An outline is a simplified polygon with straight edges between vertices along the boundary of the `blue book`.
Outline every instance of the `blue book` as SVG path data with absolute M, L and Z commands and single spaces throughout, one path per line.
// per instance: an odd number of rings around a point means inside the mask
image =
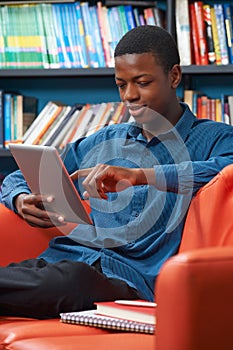
M 4 102 L 3 99 L 4 91 L 2 90 L 0 90 L 0 147 L 4 147 L 4 104 L 3 106 Z
M 95 43 L 99 67 L 106 67 L 105 59 L 104 54 L 103 46 L 100 32 L 100 28 L 98 20 L 97 11 L 97 10 L 96 6 L 92 6 L 90 7 L 89 7 L 91 19 L 93 24 L 93 35 Z
M 216 21 L 219 38 L 220 46 L 221 57 L 221 61 L 223 65 L 229 64 L 229 60 L 227 44 L 226 37 L 226 30 L 224 21 L 223 6 L 222 4 L 214 4 L 214 8 L 216 17 Z
M 128 26 L 128 30 L 130 30 L 136 27 L 136 22 L 134 16 L 133 9 L 131 5 L 126 5 L 124 6 L 125 8 L 126 18 Z
M 81 64 L 82 68 L 87 68 L 89 65 L 87 49 L 85 38 L 84 26 L 82 17 L 81 12 L 80 2 L 76 2 L 74 5 L 75 9 L 76 23 L 77 23 L 76 27 L 77 31 L 77 37 L 80 54 Z
M 62 30 L 64 38 L 66 50 L 71 68 L 79 68 L 80 66 L 80 61 L 75 49 L 74 39 L 75 37 L 73 28 L 74 24 L 73 21 L 72 10 L 73 4 L 69 4 L 65 3 L 63 4 L 59 4 L 61 14 L 61 18 Z
M 11 103 L 12 94 L 10 93 L 5 93 L 3 97 L 4 121 L 4 146 L 6 146 L 11 142 L 12 138 L 12 131 L 11 127 L 12 119 L 11 121 L 12 109 L 12 101 Z
M 226 30 L 227 44 L 228 50 L 229 60 L 232 65 L 233 61 L 233 10 L 232 5 L 228 4 L 224 3 L 226 4 L 223 4 L 223 9 L 225 25 Z
M 89 66 L 91 67 L 98 68 L 99 66 L 96 48 L 94 43 L 93 32 L 93 24 L 91 19 L 89 6 L 87 2 L 81 2 L 80 4 L 82 17 L 84 26 L 85 37 L 86 45 L 89 57 Z
M 51 4 L 54 21 L 54 26 L 58 49 L 58 54 L 60 66 L 60 68 L 69 68 L 71 67 L 70 60 L 66 47 L 68 45 L 65 41 L 65 37 L 63 31 L 63 25 L 62 21 L 60 4 Z

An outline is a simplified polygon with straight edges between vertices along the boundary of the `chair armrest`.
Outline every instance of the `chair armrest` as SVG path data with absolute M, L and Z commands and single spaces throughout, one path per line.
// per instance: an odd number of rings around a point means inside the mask
M 0 250 L 0 265 L 3 266 L 11 262 L 16 262 L 20 261 L 24 259 L 33 258 L 39 255 L 42 251 L 48 247 L 48 244 L 51 238 L 55 236 L 67 234 L 75 225 L 73 224 L 68 224 L 66 227 L 58 228 L 45 229 L 32 227 L 25 222 L 25 221 L 12 211 L 7 208 L 2 204 L 0 204 L 0 243 L 1 241 Z
M 179 254 L 173 257 L 166 262 L 162 268 L 155 287 L 156 299 L 158 304 L 157 315 L 156 346 L 156 350 L 207 350 L 232 349 L 233 339 L 232 322 L 233 308 L 233 247 L 217 247 L 211 248 L 200 249 Z

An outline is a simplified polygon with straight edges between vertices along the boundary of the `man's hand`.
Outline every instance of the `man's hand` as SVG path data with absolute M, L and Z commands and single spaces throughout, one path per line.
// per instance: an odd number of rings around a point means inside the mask
M 36 226 L 46 228 L 57 226 L 65 225 L 64 218 L 55 213 L 46 211 L 44 209 L 44 204 L 51 203 L 54 199 L 50 196 L 46 196 L 39 194 L 29 194 L 23 193 L 18 195 L 15 201 L 15 205 L 19 215 L 26 220 L 28 224 L 32 226 Z
M 92 197 L 107 199 L 106 192 L 118 192 L 123 190 L 130 186 L 140 185 L 145 184 L 151 184 L 155 185 L 155 176 L 154 169 L 124 168 L 126 167 L 113 166 L 105 164 L 99 164 L 94 167 L 86 169 L 81 169 L 72 174 L 70 179 L 75 180 L 81 177 L 86 177 L 82 184 L 87 191 L 83 193 L 85 198 Z

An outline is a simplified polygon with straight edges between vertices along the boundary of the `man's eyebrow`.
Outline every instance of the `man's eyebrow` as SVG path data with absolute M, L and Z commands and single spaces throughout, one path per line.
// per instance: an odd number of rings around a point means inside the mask
M 133 79 L 138 79 L 144 77 L 149 77 L 152 75 L 145 73 L 138 75 L 133 77 Z M 115 76 L 115 80 L 125 81 L 123 80 L 125 79 Z

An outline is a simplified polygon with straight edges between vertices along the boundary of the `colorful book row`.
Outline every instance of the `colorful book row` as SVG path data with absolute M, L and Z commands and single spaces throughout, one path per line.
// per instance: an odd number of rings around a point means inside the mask
M 182 65 L 188 65 L 192 64 L 199 65 L 206 65 L 211 64 L 222 65 L 233 64 L 233 5 L 228 2 L 220 3 L 207 4 L 202 1 L 195 1 L 181 0 L 176 2 L 176 26 L 178 47 L 180 52 Z
M 233 95 L 227 95 L 221 94 L 220 98 L 210 98 L 205 94 L 199 91 L 191 90 L 184 90 L 184 102 L 188 104 L 193 113 L 200 119 L 210 119 L 215 121 L 222 122 L 233 125 Z
M 131 5 L 123 5 L 108 7 L 99 2 L 95 5 L 91 5 L 87 2 L 75 2 L 73 3 L 54 3 L 28 4 L 9 6 L 0 6 L 0 68 L 62 68 L 113 67 L 113 53 L 116 45 L 119 40 L 128 30 L 140 25 L 148 24 L 164 26 L 164 11 L 156 7 L 134 7 Z
M 6 148 L 9 142 L 19 142 L 32 145 L 48 145 L 53 146 L 59 149 L 63 149 L 67 143 L 75 141 L 76 139 L 90 135 L 105 126 L 114 123 L 119 123 L 128 121 L 130 116 L 128 110 L 123 102 L 104 102 L 96 104 L 76 104 L 72 106 L 63 104 L 56 101 L 49 101 L 34 120 L 24 134 L 21 140 L 15 141 L 12 139 L 5 143 Z

